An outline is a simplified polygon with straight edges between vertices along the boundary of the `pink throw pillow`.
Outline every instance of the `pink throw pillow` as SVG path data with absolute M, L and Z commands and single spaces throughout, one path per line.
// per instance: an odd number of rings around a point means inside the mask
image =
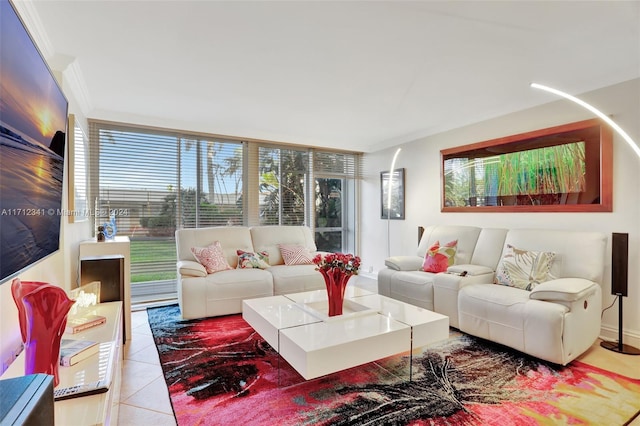
M 441 247 L 439 241 L 437 241 L 427 250 L 423 264 L 423 270 L 426 272 L 430 272 L 434 273 L 445 272 L 449 266 L 453 265 L 455 260 L 455 255 L 457 248 L 457 240 L 454 240 Z
M 313 264 L 313 255 L 305 247 L 294 245 L 278 244 L 280 251 L 284 261 L 285 265 L 294 265 Z
M 208 273 L 211 274 L 220 271 L 232 269 L 227 261 L 219 241 L 216 241 L 207 247 L 192 247 L 191 250 L 199 263 L 203 265 Z

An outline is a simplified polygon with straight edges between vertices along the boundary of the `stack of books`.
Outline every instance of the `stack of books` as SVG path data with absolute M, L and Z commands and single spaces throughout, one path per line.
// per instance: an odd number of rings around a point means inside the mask
M 81 331 L 106 323 L 106 317 L 99 315 L 84 314 L 86 315 L 81 315 L 73 316 L 68 318 L 66 327 L 65 332 L 69 334 L 75 334 Z
M 98 353 L 99 349 L 98 342 L 85 340 L 73 339 L 61 339 L 60 356 L 60 366 L 72 366 L 93 355 Z

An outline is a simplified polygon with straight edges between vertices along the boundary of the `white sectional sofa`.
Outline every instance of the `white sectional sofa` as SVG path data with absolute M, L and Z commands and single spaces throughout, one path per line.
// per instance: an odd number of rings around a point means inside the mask
M 285 265 L 278 244 L 285 244 L 302 246 L 312 253 L 317 251 L 311 229 L 303 226 L 259 226 L 255 227 L 217 227 L 176 230 L 178 298 L 183 319 L 192 319 L 231 314 L 242 312 L 242 300 L 252 298 L 321 289 L 325 288 L 324 280 L 313 264 L 297 265 Z M 219 240 L 228 263 L 233 269 L 208 274 L 206 270 L 197 260 L 191 250 L 192 247 L 205 247 Z M 236 269 L 238 262 L 237 249 L 253 253 L 268 252 L 270 268 L 265 269 Z
M 378 289 L 381 294 L 450 316 L 450 325 L 466 333 L 496 342 L 550 362 L 565 365 L 587 350 L 597 338 L 600 332 L 601 304 L 601 286 L 605 265 L 606 235 L 602 233 L 532 229 L 497 229 L 466 226 L 431 226 L 426 228 L 419 245 L 416 256 L 396 256 L 385 260 L 386 268 L 380 271 L 378 277 Z M 556 253 L 551 268 L 550 280 L 537 285 L 531 291 L 494 283 L 496 272 L 507 249 L 507 245 L 526 250 Z M 438 240 L 442 245 L 453 240 L 458 241 L 455 263 L 445 272 L 438 273 L 422 272 L 421 267 L 426 251 Z

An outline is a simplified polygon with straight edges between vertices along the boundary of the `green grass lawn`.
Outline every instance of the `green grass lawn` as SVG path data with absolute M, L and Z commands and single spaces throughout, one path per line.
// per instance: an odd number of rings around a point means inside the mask
M 132 240 L 130 244 L 131 256 L 131 263 L 139 263 L 153 261 L 163 261 L 167 260 L 176 261 L 176 242 L 172 239 L 170 240 Z
M 132 240 L 130 244 L 132 270 L 131 279 L 132 283 L 139 282 L 176 279 L 176 272 L 175 268 L 176 256 L 176 247 L 175 242 L 172 238 L 171 240 Z M 136 272 L 136 265 L 143 265 L 149 262 L 168 262 L 167 270 L 162 271 L 142 272 Z
M 131 283 L 154 281 L 161 281 L 165 280 L 176 279 L 177 275 L 176 271 L 168 271 L 166 272 L 144 273 L 132 274 L 131 279 Z

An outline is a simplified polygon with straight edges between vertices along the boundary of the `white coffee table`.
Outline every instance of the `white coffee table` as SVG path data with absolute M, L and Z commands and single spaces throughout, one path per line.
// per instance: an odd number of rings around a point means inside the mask
M 443 315 L 352 286 L 348 287 L 342 316 L 327 317 L 327 292 L 322 290 L 247 300 L 243 300 L 243 318 L 304 378 L 308 380 L 401 353 L 448 338 L 449 330 L 449 318 Z

